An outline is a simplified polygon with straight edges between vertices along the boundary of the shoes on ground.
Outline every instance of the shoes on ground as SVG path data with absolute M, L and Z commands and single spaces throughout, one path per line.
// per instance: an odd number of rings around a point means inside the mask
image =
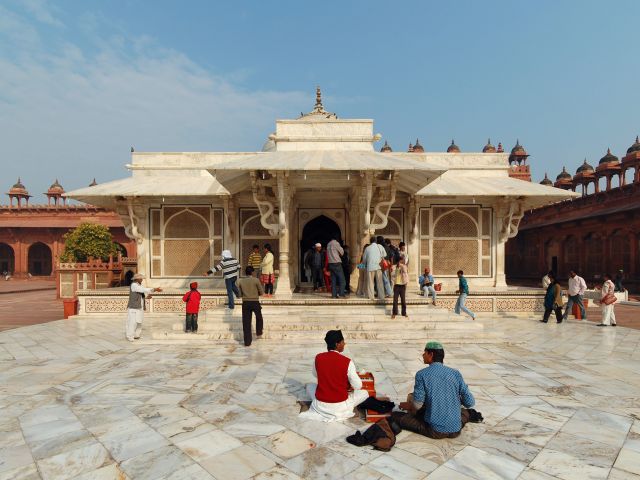
M 136 340 L 142 338 L 139 336 L 133 338 Z
M 599 327 L 603 327 L 608 326 L 608 325 L 601 323 L 596 325 Z
M 616 323 L 612 323 L 611 325 L 612 327 L 616 327 L 618 325 Z
M 542 323 L 548 323 L 548 321 L 542 320 L 539 321 Z
M 391 319 L 395 319 L 396 317 L 396 315 L 391 315 Z

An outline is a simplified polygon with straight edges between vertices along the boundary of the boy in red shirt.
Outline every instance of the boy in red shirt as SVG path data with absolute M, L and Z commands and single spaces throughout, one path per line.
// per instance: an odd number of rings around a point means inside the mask
M 198 315 L 201 297 L 200 293 L 197 289 L 198 285 L 196 281 L 195 282 L 190 283 L 190 291 L 183 296 L 183 301 L 186 302 L 186 333 L 190 332 L 197 333 L 198 327 Z

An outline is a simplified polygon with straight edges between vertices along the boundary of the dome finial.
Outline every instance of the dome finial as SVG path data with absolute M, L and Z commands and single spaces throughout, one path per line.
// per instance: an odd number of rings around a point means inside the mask
M 322 103 L 322 99 L 321 90 L 320 86 L 317 86 L 316 89 L 316 100 L 315 107 L 318 108 L 323 109 Z

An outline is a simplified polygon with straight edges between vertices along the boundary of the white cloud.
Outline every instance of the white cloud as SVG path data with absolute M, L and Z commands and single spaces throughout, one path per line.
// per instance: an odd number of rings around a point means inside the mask
M 32 194 L 42 192 L 57 176 L 67 189 L 86 185 L 94 176 L 103 181 L 128 175 L 123 166 L 129 160 L 128 153 L 131 144 L 138 150 L 238 150 L 259 148 L 265 136 L 272 131 L 274 119 L 311 105 L 313 93 L 281 92 L 267 90 L 251 91 L 238 85 L 233 75 L 218 74 L 201 67 L 181 52 L 161 47 L 151 38 L 122 38 L 121 32 L 111 38 L 107 35 L 91 38 L 91 48 L 74 43 L 63 35 L 54 41 L 44 40 L 27 16 L 10 12 L 9 20 L 0 21 L 0 40 L 11 44 L 12 49 L 0 50 L 0 128 L 2 138 L 4 182 L 20 175 Z M 29 10 L 42 22 L 57 26 L 58 18 L 45 12 L 42 2 L 30 2 Z M 26 43 L 20 40 L 20 31 L 31 39 Z

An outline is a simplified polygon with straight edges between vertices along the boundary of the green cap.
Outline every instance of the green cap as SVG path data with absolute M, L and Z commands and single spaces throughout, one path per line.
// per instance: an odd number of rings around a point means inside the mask
M 428 341 L 425 346 L 425 350 L 444 350 L 443 346 L 440 342 L 436 341 Z

